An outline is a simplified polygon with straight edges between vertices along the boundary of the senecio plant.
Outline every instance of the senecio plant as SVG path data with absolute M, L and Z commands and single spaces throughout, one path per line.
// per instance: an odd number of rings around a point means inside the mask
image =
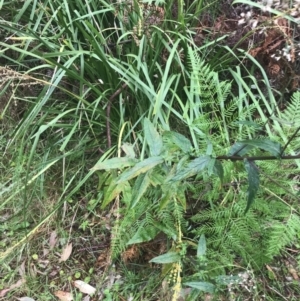
M 234 171 L 233 163 L 223 167 L 223 161 L 227 160 L 243 162 L 244 172 L 248 177 L 247 190 L 243 195 L 247 198 L 245 202 L 234 204 L 238 209 L 231 208 L 233 224 L 237 214 L 242 221 L 239 231 L 246 233 L 234 235 L 236 239 L 244 239 L 251 244 L 249 240 L 251 233 L 244 227 L 243 222 L 249 227 L 243 217 L 248 212 L 250 216 L 248 221 L 254 227 L 259 226 L 253 215 L 253 211 L 249 211 L 259 189 L 260 181 L 259 167 L 255 164 L 257 160 L 284 158 L 282 154 L 283 150 L 279 143 L 266 139 L 254 139 L 235 142 L 226 155 L 216 157 L 211 154 L 200 155 L 195 152 L 189 139 L 179 133 L 172 131 L 163 131 L 159 132 L 148 118 L 144 118 L 143 127 L 144 144 L 143 149 L 147 149 L 148 157 L 143 159 L 136 159 L 138 151 L 135 145 L 125 144 L 121 146 L 125 156 L 108 159 L 95 165 L 93 170 L 104 170 L 102 185 L 104 191 L 103 208 L 117 198 L 121 200 L 122 220 L 115 226 L 112 245 L 112 256 L 117 256 L 127 245 L 142 243 L 153 239 L 162 232 L 173 241 L 172 246 L 168 252 L 152 259 L 151 262 L 167 265 L 167 270 L 174 285 L 174 291 L 173 300 L 177 300 L 182 284 L 181 277 L 184 259 L 187 255 L 187 247 L 197 247 L 197 259 L 202 261 L 206 251 L 205 233 L 201 234 L 198 244 L 194 243 L 195 237 L 191 240 L 183 238 L 189 235 L 189 221 L 184 215 L 191 205 L 186 196 L 190 190 L 190 179 L 214 183 L 211 190 L 219 190 L 228 175 Z M 207 292 L 214 292 L 215 284 L 203 281 L 187 281 L 185 285 Z M 218 213 L 224 222 L 229 220 L 215 208 L 209 217 L 207 210 L 194 216 L 194 221 L 217 219 Z M 300 229 L 299 218 L 293 215 L 293 225 L 288 225 L 285 231 L 293 233 Z M 269 152 L 271 156 L 246 156 L 255 150 Z M 269 246 L 269 254 L 273 257 L 279 250 L 272 253 L 270 241 L 264 243 Z M 197 235 L 201 232 L 201 227 L 191 232 Z M 230 195 L 233 191 L 227 191 L 223 201 Z M 211 228 L 215 227 L 219 223 L 215 220 Z M 228 232 L 233 230 L 228 228 Z
M 227 100 L 231 87 L 229 83 L 219 80 L 217 74 L 209 69 L 191 48 L 189 48 L 189 83 L 184 88 L 187 101 L 182 101 L 183 93 L 180 98 L 176 93 L 176 86 L 173 90 L 168 87 L 172 96 L 166 92 L 164 96 L 173 100 L 172 106 L 161 97 L 161 108 L 156 102 L 149 108 L 149 116 L 141 119 L 142 126 L 139 133 L 131 132 L 136 140 L 122 143 L 120 137 L 118 148 L 118 156 L 114 158 L 101 158 L 92 170 L 99 174 L 99 189 L 103 191 L 102 208 L 106 208 L 113 200 L 117 203 L 118 219 L 113 230 L 111 248 L 112 258 L 116 258 L 127 246 L 152 240 L 160 233 L 164 233 L 172 242 L 167 253 L 155 257 L 150 261 L 164 265 L 163 272 L 173 284 L 173 301 L 177 298 L 183 284 L 192 288 L 199 292 L 213 292 L 217 285 L 227 284 L 226 271 L 226 266 L 233 265 L 236 256 L 254 268 L 258 268 L 268 262 L 299 234 L 300 221 L 296 211 L 284 202 L 282 196 L 286 191 L 284 182 L 292 171 L 298 170 L 298 166 L 288 161 L 300 157 L 293 151 L 299 142 L 296 137 L 300 127 L 295 118 L 299 111 L 298 106 L 300 93 L 295 93 L 289 107 L 283 112 L 276 112 L 273 125 L 262 110 L 265 99 L 257 85 L 257 89 L 261 94 L 262 103 L 249 91 L 253 104 L 246 101 L 244 91 L 248 86 L 239 75 L 239 70 L 232 72 L 239 81 L 241 97 Z M 196 249 L 194 270 L 185 276 L 185 267 L 191 251 Z M 277 175 L 279 166 L 290 170 L 282 173 L 280 184 L 267 175 L 271 169 Z M 292 126 L 287 128 L 277 120 L 295 120 Z M 181 125 L 180 132 L 170 130 L 170 124 Z M 120 72 L 130 82 L 134 76 L 121 70 Z M 253 111 L 259 112 L 261 118 L 253 119 Z M 291 198 L 297 198 L 295 194 L 289 193 Z M 288 149 L 293 155 L 285 155 Z M 161 89 L 157 96 L 159 99 L 162 93 Z M 139 90 L 138 81 L 134 83 Z M 269 103 L 267 109 L 272 110 Z M 162 82 L 162 87 L 168 86 Z

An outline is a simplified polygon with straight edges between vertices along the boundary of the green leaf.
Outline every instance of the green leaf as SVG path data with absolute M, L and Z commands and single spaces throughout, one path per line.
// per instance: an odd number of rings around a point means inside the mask
M 151 240 L 155 238 L 160 231 L 156 228 L 152 226 L 145 226 L 145 223 L 142 223 L 142 224 L 132 238 L 128 241 L 127 245 L 136 244 L 146 242 Z
M 169 202 L 173 199 L 177 192 L 178 185 L 168 182 L 170 183 L 165 184 L 161 186 L 162 191 L 162 195 L 160 200 L 159 203 L 159 210 L 163 210 Z
M 167 138 L 167 139 L 173 143 L 180 149 L 185 153 L 191 152 L 192 148 L 192 144 L 191 144 L 190 140 L 181 134 L 176 132 L 171 131 L 167 131 L 162 134 Z
M 248 140 L 236 142 L 231 148 L 228 155 L 237 155 L 242 156 L 249 152 L 251 149 L 256 148 L 262 149 L 268 152 L 277 157 L 279 157 L 281 153 L 281 147 L 280 143 L 266 139 L 255 139 L 251 140 Z
M 233 122 L 233 124 L 240 125 L 246 125 L 248 127 L 253 127 L 257 129 L 261 129 L 262 128 L 260 124 L 252 121 L 244 120 L 239 121 Z
M 255 198 L 255 196 L 259 188 L 260 180 L 259 173 L 258 169 L 253 161 L 245 160 L 244 161 L 244 165 L 246 170 L 248 174 L 248 182 L 249 186 L 247 192 L 248 196 L 247 197 L 247 205 L 245 211 L 245 213 L 247 213 Z
M 152 173 L 148 174 L 149 180 L 150 178 L 151 185 L 155 187 L 159 185 L 159 186 L 163 184 L 165 179 L 165 176 L 162 175 L 157 173 L 158 172 L 150 172 Z
M 124 182 L 120 184 L 118 184 L 117 185 L 116 180 L 112 180 L 108 188 L 104 193 L 105 197 L 101 206 L 102 210 L 126 188 L 129 184 L 128 182 Z
M 99 191 L 102 187 L 102 185 L 107 184 L 105 185 L 109 185 L 109 184 L 112 179 L 114 172 L 99 172 L 97 173 L 99 180 L 97 190 Z M 116 178 L 116 175 L 115 176 Z
M 206 253 L 206 242 L 205 235 L 203 234 L 201 234 L 198 244 L 197 251 L 197 257 L 204 256 Z
M 177 236 L 177 233 L 176 228 L 173 227 L 167 224 L 165 224 L 162 222 L 158 222 L 154 220 L 150 223 L 154 224 L 152 225 L 158 229 L 158 233 L 161 232 L 165 233 L 168 237 L 170 237 L 175 240 L 176 240 Z
M 197 174 L 206 168 L 211 161 L 212 160 L 210 156 L 204 156 L 197 158 L 188 163 L 189 164 L 185 167 L 180 168 L 173 177 L 168 180 L 169 181 L 180 181 L 195 175 Z
M 131 206 L 130 207 L 131 209 L 134 208 L 144 194 L 151 183 L 148 173 L 144 173 L 146 174 L 140 174 L 135 181 L 135 182 L 132 193 L 133 193 L 132 198 Z
M 209 177 L 210 176 L 213 174 L 214 170 L 214 168 L 216 160 L 215 158 L 211 158 L 211 159 L 208 164 L 207 167 Z
M 253 140 L 241 141 L 246 144 L 251 145 L 264 150 L 268 152 L 277 157 L 279 157 L 282 149 L 280 143 L 266 139 L 256 139 L 258 140 Z
M 212 283 L 204 282 L 187 282 L 183 284 L 186 285 L 190 287 L 195 288 L 201 291 L 203 291 L 209 293 L 214 293 L 215 287 Z
M 213 151 L 213 146 L 211 142 L 212 141 L 207 141 L 207 146 L 206 155 L 207 155 L 211 156 Z
M 176 252 L 168 252 L 168 253 L 158 256 L 150 260 L 149 262 L 164 264 L 176 262 L 178 262 L 181 258 L 180 254 L 179 254 Z
M 122 169 L 126 167 L 133 166 L 139 161 L 136 159 L 131 158 L 127 157 L 115 157 L 117 158 L 113 158 L 103 161 L 105 162 L 100 162 L 95 165 L 95 166 L 90 169 L 93 170 L 103 170 L 118 169 Z
M 157 131 L 154 126 L 149 120 L 150 119 L 146 118 L 144 120 L 144 128 L 145 138 L 149 147 L 151 156 L 158 156 L 161 154 L 163 146 L 163 143 L 162 138 Z
M 254 148 L 254 146 L 243 144 L 245 143 L 240 142 L 236 142 L 230 149 L 228 153 L 228 156 L 232 156 L 234 155 L 239 156 L 243 156 L 249 152 Z
M 215 174 L 220 178 L 221 182 L 223 182 L 224 176 L 224 171 L 222 163 L 220 161 L 216 160 L 214 166 L 213 170 L 214 174 Z
M 122 192 L 122 202 L 126 204 L 127 207 L 129 207 L 131 203 L 132 199 L 132 188 L 128 182 L 124 182 L 127 183 L 123 186 L 121 183 L 121 187 L 122 185 L 123 187 Z
M 134 147 L 133 145 L 128 143 L 123 143 L 121 147 L 124 152 L 125 152 L 126 156 L 126 157 L 133 158 L 131 159 L 135 158 L 135 152 Z
M 180 185 L 177 185 L 176 199 L 180 202 L 184 211 L 186 211 L 186 188 L 187 188 L 185 184 L 180 183 Z
M 160 156 L 156 156 L 158 157 L 151 157 L 144 160 L 138 163 L 132 168 L 122 173 L 117 181 L 117 184 L 127 181 L 141 174 L 146 172 L 154 167 L 159 164 L 163 162 L 163 158 Z

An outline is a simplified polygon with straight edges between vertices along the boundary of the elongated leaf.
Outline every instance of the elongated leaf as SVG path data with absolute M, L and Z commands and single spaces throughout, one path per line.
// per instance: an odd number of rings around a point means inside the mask
M 122 203 L 123 201 L 126 205 L 126 207 L 129 207 L 132 201 L 132 188 L 129 183 L 130 182 L 125 182 L 125 183 L 124 187 L 123 185 L 123 183 L 119 185 L 121 186 L 123 186 L 123 187 L 122 194 Z
M 74 133 L 77 128 L 79 123 L 80 123 L 80 120 L 78 120 L 73 126 L 71 130 L 67 136 L 66 137 L 62 145 L 59 150 L 61 151 L 59 152 L 64 152 L 65 149 L 70 140 L 73 136 Z
M 70 109 L 60 114 L 53 119 L 45 125 L 41 125 L 37 132 L 31 137 L 38 137 L 50 127 L 53 126 L 55 126 L 58 121 L 64 117 L 64 115 L 65 115 L 73 111 L 74 111 L 74 109 Z
M 208 164 L 207 167 L 208 175 L 210 176 L 212 175 L 214 171 L 214 167 L 216 162 L 216 159 L 215 158 L 211 158 L 211 159 Z
M 247 205 L 245 210 L 245 214 L 248 211 L 253 202 L 255 198 L 255 196 L 259 188 L 260 180 L 258 168 L 256 167 L 254 161 L 244 160 L 244 165 L 246 170 L 248 174 L 248 182 L 249 186 L 247 192 L 248 196 L 247 197 Z
M 121 174 L 117 182 L 117 184 L 119 184 L 125 181 L 127 181 L 141 174 L 146 172 L 154 167 L 159 164 L 163 162 L 163 158 L 159 156 L 155 157 L 151 157 L 144 160 L 138 163 L 132 168 L 128 170 Z
M 234 155 L 239 156 L 243 156 L 251 151 L 254 147 L 255 146 L 248 145 L 244 143 L 240 142 L 236 142 L 230 149 L 228 153 L 228 156 L 232 156 Z
M 164 137 L 165 137 L 174 144 L 185 153 L 187 153 L 191 151 L 192 149 L 192 145 L 189 139 L 179 133 L 171 131 L 167 131 L 163 133 Z
M 253 140 L 241 141 L 244 143 L 248 145 L 252 145 L 253 146 L 264 150 L 268 152 L 277 157 L 281 154 L 281 150 L 282 150 L 280 143 L 266 139 L 256 139 L 258 140 Z
M 179 261 L 181 257 L 180 256 L 177 252 L 168 252 L 168 253 L 158 256 L 150 260 L 149 262 L 164 264 L 169 263 L 177 262 Z
M 250 151 L 251 149 L 256 148 L 262 149 L 268 152 L 277 157 L 279 157 L 281 153 L 281 146 L 278 142 L 272 141 L 268 139 L 255 139 L 251 140 L 248 140 L 236 142 L 231 148 L 229 152 L 229 156 L 235 154 L 241 156 L 242 156 Z
M 207 155 L 211 156 L 213 151 L 213 146 L 211 142 L 212 141 L 207 141 L 206 155 Z
M 157 131 L 154 126 L 149 120 L 150 119 L 146 118 L 144 120 L 144 128 L 145 138 L 149 147 L 151 156 L 158 156 L 161 154 L 163 146 L 163 143 L 162 138 Z
M 115 157 L 117 158 L 113 158 L 103 161 L 105 162 L 100 162 L 95 165 L 95 166 L 90 169 L 92 170 L 103 170 L 118 169 L 122 169 L 126 167 L 133 166 L 138 162 L 138 160 L 133 158 L 125 157 Z
M 165 224 L 162 222 L 158 222 L 154 220 L 152 222 L 153 226 L 154 226 L 159 230 L 158 233 L 161 232 L 165 233 L 168 237 L 170 237 L 175 240 L 176 240 L 177 236 L 177 229 L 168 225 L 169 224 Z
M 204 235 L 203 233 L 200 237 L 198 244 L 197 253 L 197 257 L 204 256 L 206 253 L 206 240 Z
M 181 184 L 176 186 L 179 186 L 177 187 L 176 198 L 181 204 L 184 211 L 186 211 L 187 208 L 186 203 L 186 190 L 187 186 L 183 184 L 179 183 Z
M 98 188 L 96 189 L 100 190 L 104 184 L 107 185 L 112 181 L 112 179 L 117 177 L 117 172 L 115 169 L 114 171 L 106 172 L 99 172 L 97 173 L 98 177 Z
M 221 182 L 223 182 L 224 176 L 224 171 L 222 163 L 220 161 L 216 160 L 214 166 L 213 170 L 214 174 L 215 174 L 220 178 Z
M 174 177 L 169 180 L 170 181 L 180 181 L 184 179 L 186 179 L 197 174 L 206 168 L 211 160 L 211 157 L 209 156 L 203 156 L 193 160 L 189 163 L 188 163 L 187 167 L 184 167 L 178 170 Z
M 147 227 L 147 226 L 143 223 L 135 234 L 129 241 L 127 244 L 127 245 L 136 244 L 149 241 L 155 238 L 160 231 L 152 226 Z
M 132 192 L 133 192 L 131 205 L 131 209 L 134 208 L 146 191 L 150 184 L 151 182 L 147 172 L 144 174 L 140 174 L 135 181 L 134 187 Z
M 190 287 L 195 288 L 201 291 L 203 291 L 209 293 L 214 293 L 215 287 L 212 283 L 204 282 L 187 282 L 183 284 L 186 285 Z
M 262 128 L 260 124 L 252 121 L 244 120 L 244 121 L 243 120 L 239 121 L 233 122 L 233 124 L 240 125 L 246 125 L 248 127 L 253 127 L 257 129 L 261 129 Z
M 161 186 L 162 191 L 162 195 L 160 200 L 159 203 L 160 206 L 159 207 L 160 210 L 163 210 L 170 201 L 174 198 L 177 193 L 177 190 L 179 185 L 176 185 L 176 183 L 168 182 L 167 183 Z
M 117 184 L 115 180 L 112 180 L 107 190 L 105 191 L 104 196 L 105 196 L 102 204 L 101 207 L 103 209 L 113 200 L 126 188 L 127 187 L 125 186 L 130 184 L 128 182 L 124 182 L 120 184 Z
M 156 173 L 152 172 L 148 174 L 149 180 L 150 178 L 151 186 L 152 184 L 155 188 L 158 184 L 159 186 L 162 185 L 164 183 L 165 177 L 163 175 Z
M 127 157 L 131 158 L 135 158 L 135 152 L 134 147 L 133 145 L 128 143 L 123 143 L 121 147 L 122 149 L 125 153 Z

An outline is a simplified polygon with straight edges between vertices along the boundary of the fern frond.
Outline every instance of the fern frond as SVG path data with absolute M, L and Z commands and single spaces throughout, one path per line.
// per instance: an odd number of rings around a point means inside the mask
M 300 217 L 294 213 L 290 215 L 287 221 L 274 223 L 271 227 L 268 243 L 267 250 L 267 254 L 271 259 L 275 256 L 279 254 L 282 249 L 288 244 L 292 242 L 298 241 L 300 236 Z
M 287 108 L 280 113 L 280 118 L 287 122 L 295 127 L 299 127 L 300 125 L 300 92 L 298 91 L 292 95 L 289 105 L 286 107 Z
M 232 253 L 233 252 L 247 262 L 251 261 L 254 266 L 258 267 L 268 262 L 281 251 L 283 247 L 294 239 L 299 236 L 300 230 L 300 218 L 295 214 L 291 215 L 287 221 L 283 222 L 289 212 L 289 208 L 281 202 L 273 200 L 266 201 L 262 193 L 261 193 L 247 214 L 244 214 L 245 205 L 245 201 L 229 202 L 230 206 L 222 206 L 202 211 L 191 219 L 200 225 L 193 231 L 197 236 L 203 234 L 207 237 L 208 248 L 212 256 L 216 252 L 220 254 L 233 264 L 234 257 Z

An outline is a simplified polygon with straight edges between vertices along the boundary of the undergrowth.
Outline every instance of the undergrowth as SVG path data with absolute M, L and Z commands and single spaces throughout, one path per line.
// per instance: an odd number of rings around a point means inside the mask
M 299 206 L 300 92 L 295 92 L 283 107 L 279 107 L 275 92 L 269 84 L 268 76 L 257 60 L 246 51 L 222 46 L 218 42 L 227 36 L 214 36 L 212 32 L 205 37 L 215 39 L 199 45 L 196 41 L 200 19 L 211 8 L 218 14 L 217 2 L 200 1 L 143 3 L 139 1 L 124 3 L 85 1 L 44 1 L 28 1 L 1 2 L 1 90 L 1 179 L 0 196 L 1 228 L 0 261 L 5 263 L 1 272 L 10 274 L 2 278 L 9 282 L 17 277 L 16 269 L 35 247 L 33 241 L 48 229 L 57 228 L 61 231 L 60 247 L 88 230 L 93 237 L 99 230 L 109 245 L 101 258 L 108 266 L 103 282 L 107 284 L 106 274 L 116 284 L 100 290 L 99 299 L 110 300 L 126 292 L 128 299 L 140 286 L 137 275 L 143 275 L 142 271 L 128 269 L 135 258 L 141 266 L 145 263 L 136 253 L 142 254 L 152 265 L 163 264 L 159 280 L 167 294 L 158 298 L 174 300 L 184 293 L 187 300 L 197 300 L 206 293 L 217 297 L 228 293 L 230 287 L 244 278 L 255 278 L 288 248 L 296 247 L 300 231 Z M 158 273 L 154 272 L 150 283 L 141 298 L 155 300 L 150 291 L 157 289 Z M 116 276 L 115 266 L 133 283 L 125 283 L 123 292 Z M 155 245 L 160 237 L 160 247 L 148 256 L 146 244 Z M 98 274 L 89 271 L 85 276 L 96 285 Z M 253 299 L 262 297 L 257 289 L 250 293 Z M 62 281 L 73 281 L 73 274 L 69 277 L 60 274 Z M 38 242 L 38 248 L 43 249 L 47 243 Z

